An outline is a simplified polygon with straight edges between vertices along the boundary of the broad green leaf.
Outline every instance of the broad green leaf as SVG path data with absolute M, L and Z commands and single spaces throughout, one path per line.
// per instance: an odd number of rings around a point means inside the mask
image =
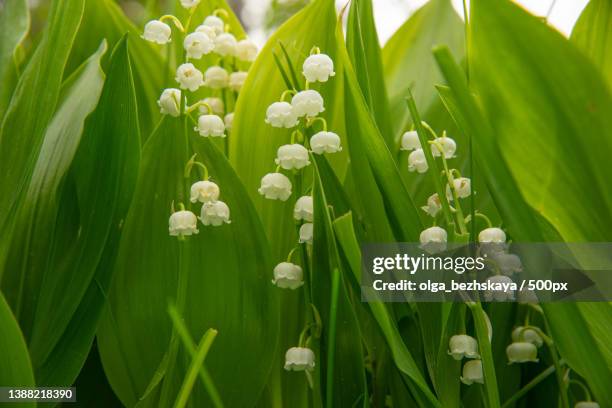
M 423 114 L 424 118 L 433 125 L 442 120 L 437 118 L 444 114 L 439 108 L 439 103 L 433 86 L 442 82 L 442 78 L 431 54 L 432 47 L 439 44 L 444 44 L 448 46 L 456 57 L 460 59 L 464 56 L 464 37 L 463 23 L 452 7 L 450 0 L 431 0 L 409 18 L 386 43 L 382 53 L 385 79 L 390 102 L 391 115 L 396 138 L 409 122 L 409 117 L 405 102 L 407 90 L 411 89 L 416 101 L 416 105 Z
M 18 67 L 15 58 L 15 52 L 27 34 L 29 27 L 29 14 L 26 0 L 6 0 L 0 10 L 0 121 L 1 121 L 7 108 L 18 77 Z
M 32 173 L 34 164 L 42 143 L 44 132 L 54 112 L 60 92 L 64 68 L 83 13 L 84 0 L 68 1 L 56 0 L 52 2 L 47 25 L 41 41 L 16 85 L 10 104 L 0 126 L 0 173 L 3 177 L 3 182 L 0 186 L 0 229 L 3 233 L 0 243 L 0 266 L 4 263 L 5 253 L 9 243 L 17 206 L 25 191 Z
M 166 311 L 169 302 L 183 299 L 185 323 L 193 337 L 199 337 L 211 326 L 220 331 L 212 353 L 207 358 L 206 365 L 224 403 L 230 406 L 255 406 L 269 374 L 276 348 L 278 329 L 278 299 L 270 280 L 272 269 L 266 238 L 247 193 L 225 158 L 210 140 L 195 135 L 191 123 L 166 116 L 145 145 L 133 202 L 124 224 L 113 284 L 109 296 L 109 306 L 101 324 L 98 336 L 102 360 L 111 385 L 125 405 L 134 406 L 144 394 L 154 376 L 160 376 L 159 385 L 140 406 L 158 405 L 160 398 L 174 400 L 187 368 L 188 352 L 171 347 L 172 325 Z M 195 152 L 196 158 L 207 166 L 211 177 L 221 188 L 221 198 L 231 209 L 231 223 L 217 227 L 198 225 L 199 233 L 181 242 L 167 233 L 172 203 L 176 209 L 181 202 L 199 214 L 200 204 L 189 204 L 189 186 L 203 176 L 195 166 L 189 178 L 184 177 L 185 165 Z M 210 406 L 209 396 L 201 384 L 196 382 L 191 399 L 195 406 Z M 168 352 L 174 355 L 165 368 L 160 364 Z M 236 381 L 236 366 L 247 381 Z
M 392 353 L 393 360 L 398 369 L 410 379 L 407 383 L 414 397 L 420 402 L 420 406 L 430 406 L 437 407 L 441 406 L 429 388 L 411 353 L 402 339 L 397 326 L 385 304 L 380 302 L 368 302 L 368 306 L 379 325 Z M 360 283 L 361 277 L 361 250 L 354 232 L 353 222 L 351 213 L 347 213 L 333 221 L 334 232 L 356 280 Z
M 380 45 L 375 25 L 371 0 L 354 0 L 351 4 L 347 22 L 346 45 L 358 79 L 359 84 L 368 106 L 374 117 L 378 127 L 389 147 L 394 146 L 393 122 L 391 118 L 388 98 L 384 80 Z
M 570 39 L 574 43 L 587 54 L 599 69 L 606 79 L 610 88 L 612 88 L 612 1 L 608 0 L 591 0 L 580 16 L 573 29 Z
M 2 294 L 0 292 L 0 325 L 2 328 L 2 336 L 0 336 L 0 349 L 3 351 L 0 357 L 0 385 L 7 387 L 35 387 L 35 382 L 28 351 L 26 344 L 18 324 Z M 36 403 L 20 403 L 11 404 L 2 404 L 7 406 L 22 407 L 35 407 Z

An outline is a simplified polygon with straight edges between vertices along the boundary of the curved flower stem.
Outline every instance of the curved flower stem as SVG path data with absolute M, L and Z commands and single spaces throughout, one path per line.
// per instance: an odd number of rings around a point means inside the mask
M 430 141 L 429 143 L 439 149 L 441 153 L 441 156 L 445 174 L 447 178 L 447 182 L 452 194 L 455 205 L 456 215 L 457 221 L 457 225 L 461 234 L 466 234 L 468 233 L 467 229 L 465 225 L 465 220 L 462 209 L 460 204 L 458 195 L 454 185 L 454 179 L 452 173 L 449 169 L 444 155 L 442 146 L 438 142 Z
M 299 249 L 299 246 L 295 246 L 288 254 L 287 259 L 286 257 L 286 262 L 291 262 L 291 259 L 295 251 Z
M 433 138 L 434 139 L 438 138 L 438 136 L 436 132 L 431 127 L 427 122 L 423 121 L 421 121 L 421 125 L 428 131 Z
M 569 399 L 567 393 L 567 386 L 564 380 L 564 375 L 562 369 L 561 361 L 558 355 L 556 347 L 552 338 L 543 333 L 541 329 L 535 326 L 528 326 L 525 328 L 530 328 L 540 335 L 549 349 L 553 363 L 556 369 L 556 376 L 559 389 L 560 399 L 560 406 L 563 408 L 570 408 Z M 546 329 L 550 333 L 550 328 L 546 316 L 542 314 Z
M 311 55 L 316 54 L 320 54 L 321 52 L 319 47 L 317 46 L 313 46 L 310 51 L 309 54 Z
M 580 387 L 581 388 L 585 395 L 585 400 L 588 401 L 592 401 L 592 397 L 590 391 L 587 386 L 580 381 L 574 379 L 570 379 L 572 380 L 569 380 L 569 384 L 574 384 Z
M 208 180 L 209 178 L 209 173 L 207 168 L 204 164 L 200 162 L 195 160 L 197 154 L 194 154 L 187 163 L 185 167 L 184 176 L 185 178 L 189 178 L 191 173 L 193 166 L 197 166 L 200 167 L 203 171 L 203 180 Z
M 519 400 L 524 396 L 531 390 L 551 375 L 556 369 L 555 365 L 553 364 L 539 374 L 507 400 L 504 403 L 501 408 L 507 408 L 511 406 Z M 561 365 L 566 363 L 562 360 L 560 360 Z
M 328 127 L 327 126 L 327 121 L 322 117 L 317 117 L 319 116 L 316 117 L 307 119 L 307 126 L 313 126 L 315 122 L 319 121 L 322 123 L 323 127 L 323 131 L 327 131 Z
M 284 91 L 283 91 L 282 95 L 281 93 L 280 101 L 285 101 L 286 96 L 289 95 L 293 96 L 294 95 L 298 92 L 297 91 L 293 89 L 288 89 Z
M 162 22 L 165 20 L 171 20 L 176 27 L 177 28 L 178 28 L 180 32 L 184 33 L 185 29 L 181 22 L 176 16 L 168 14 L 163 16 L 159 18 L 159 21 Z
M 201 100 L 197 102 L 190 106 L 186 107 L 186 113 L 190 113 L 201 106 L 205 106 L 207 108 L 208 114 L 213 114 L 213 110 L 210 104 Z
M 226 9 L 220 8 L 216 9 L 215 9 L 212 14 L 217 17 L 229 18 L 229 14 Z

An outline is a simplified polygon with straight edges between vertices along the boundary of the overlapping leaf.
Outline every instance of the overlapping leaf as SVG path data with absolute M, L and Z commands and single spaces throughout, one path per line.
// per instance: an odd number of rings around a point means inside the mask
M 13 90 L 18 78 L 18 69 L 15 55 L 17 48 L 23 40 L 27 33 L 29 25 L 29 15 L 26 0 L 9 0 L 3 3 L 3 8 L 0 13 L 0 121 L 1 121 L 8 105 Z

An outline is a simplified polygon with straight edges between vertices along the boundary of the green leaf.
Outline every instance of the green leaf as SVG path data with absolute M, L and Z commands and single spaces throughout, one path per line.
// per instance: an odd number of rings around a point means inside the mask
M 15 56 L 16 51 L 26 36 L 29 28 L 29 13 L 26 0 L 6 0 L 0 12 L 0 121 L 1 121 L 8 106 L 13 91 L 18 78 L 18 65 Z
M 573 28 L 570 39 L 575 44 L 584 52 L 589 56 L 607 80 L 609 88 L 612 88 L 612 1 L 608 0 L 591 0 L 584 10 Z
M 0 292 L 0 325 L 2 328 L 2 336 L 0 336 L 0 349 L 3 350 L 0 360 L 0 384 L 5 387 L 34 387 L 35 383 L 27 347 L 17 322 L 3 296 Z M 25 403 L 20 402 L 13 404 L 2 404 L 11 407 L 36 407 L 35 402 Z
M 208 356 L 206 365 L 224 402 L 229 406 L 250 406 L 255 404 L 269 375 L 273 357 L 277 352 L 276 345 L 278 330 L 278 300 L 270 279 L 272 268 L 266 239 L 255 211 L 241 183 L 225 158 L 209 139 L 196 136 L 188 137 L 192 126 L 179 119 L 165 117 L 145 145 L 134 200 L 124 224 L 113 284 L 109 297 L 109 306 L 101 324 L 98 336 L 102 360 L 111 385 L 124 404 L 131 407 L 143 396 L 154 376 L 162 375 L 158 390 L 148 394 L 150 404 L 158 404 L 160 399 L 175 398 L 187 368 L 186 363 L 189 353 L 183 350 L 171 352 L 172 324 L 166 312 L 168 302 L 184 298 L 184 319 L 190 333 L 198 337 L 212 326 L 219 331 L 214 354 Z M 189 203 L 189 186 L 200 177 L 195 166 L 190 179 L 184 177 L 185 166 L 195 151 L 197 159 L 206 165 L 212 178 L 221 188 L 221 198 L 231 209 L 231 224 L 217 227 L 199 225 L 200 233 L 181 242 L 167 233 L 172 202 L 177 209 L 180 201 L 199 214 L 199 205 Z M 211 406 L 208 393 L 198 382 L 194 387 L 191 401 L 198 406 Z M 167 368 L 157 371 L 169 350 L 176 358 L 170 358 Z M 240 367 L 241 376 L 250 380 L 237 383 L 234 370 L 227 367 Z
M 69 1 L 55 0 L 51 6 L 47 25 L 41 41 L 17 84 L 10 104 L 0 126 L 0 173 L 3 177 L 3 182 L 0 186 L 0 230 L 4 231 L 0 244 L 0 266 L 4 263 L 5 252 L 9 243 L 17 206 L 25 191 L 32 173 L 34 164 L 41 146 L 45 130 L 53 114 L 59 97 L 64 69 L 83 12 L 84 0 Z
M 387 92 L 383 75 L 382 59 L 380 45 L 375 25 L 371 0 L 355 0 L 351 4 L 347 22 L 346 41 L 347 48 L 359 82 L 360 87 L 370 111 L 374 117 L 378 128 L 390 148 L 394 145 L 393 122 L 391 117 Z
M 456 57 L 460 59 L 464 57 L 464 40 L 463 23 L 452 7 L 450 0 L 431 0 L 409 18 L 386 43 L 382 53 L 385 79 L 390 102 L 390 106 L 396 138 L 409 122 L 409 117 L 405 102 L 408 88 L 412 90 L 418 108 L 423 114 L 425 120 L 429 121 L 432 125 L 440 120 L 435 118 L 440 117 L 438 100 L 434 90 L 434 85 L 444 82 L 431 54 L 432 47 L 439 44 L 444 44 L 448 46 Z

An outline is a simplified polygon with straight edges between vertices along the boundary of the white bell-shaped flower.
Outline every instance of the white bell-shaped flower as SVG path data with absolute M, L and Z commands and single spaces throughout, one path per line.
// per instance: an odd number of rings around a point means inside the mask
M 284 369 L 290 371 L 313 371 L 315 366 L 315 357 L 314 353 L 311 349 L 307 348 L 299 347 L 293 347 L 286 351 Z
M 195 29 L 195 32 L 197 32 L 205 34 L 212 40 L 217 36 L 217 32 L 216 31 L 213 27 L 206 25 L 202 24 Z M 214 47 L 214 41 L 213 43 L 213 49 Z
M 204 84 L 203 75 L 193 64 L 189 63 L 184 63 L 177 68 L 175 80 L 179 83 L 182 89 L 187 89 L 193 92 L 195 91 Z
M 235 56 L 240 60 L 248 62 L 251 62 L 255 60 L 257 55 L 258 51 L 257 45 L 252 41 L 248 39 L 244 39 L 237 42 L 235 52 Z
M 214 39 L 214 52 L 222 56 L 235 56 L 237 43 L 236 38 L 232 34 L 228 33 L 222 33 L 217 35 Z
M 441 211 L 442 207 L 440 199 L 437 193 L 435 193 L 428 197 L 427 201 L 427 205 L 421 207 L 423 211 L 424 211 L 431 216 L 435 218 L 437 214 Z
M 453 180 L 453 184 L 454 188 L 457 193 L 458 198 L 465 198 L 471 195 L 471 179 L 464 177 L 460 177 Z M 448 200 L 453 200 L 453 195 L 449 185 L 446 185 L 446 192 Z
M 303 220 L 309 222 L 313 222 L 313 200 L 312 196 L 301 196 L 296 202 L 294 208 L 294 219 L 300 221 L 298 220 Z
M 206 137 L 225 137 L 225 126 L 223 120 L 217 115 L 208 114 L 199 116 L 198 121 L 198 125 L 195 129 L 201 136 Z
M 456 360 L 460 360 L 464 358 L 480 358 L 478 351 L 478 344 L 476 339 L 472 337 L 467 335 L 462 334 L 452 336 L 449 340 L 449 349 L 448 354 L 452 356 Z
M 509 286 L 501 286 L 504 284 L 510 284 L 513 282 L 511 278 L 501 275 L 495 275 L 488 278 L 487 277 L 487 281 L 495 287 L 499 287 L 499 289 L 484 290 L 483 295 L 486 301 L 511 301 L 515 299 L 514 290 Z
M 316 117 L 320 113 L 324 111 L 324 100 L 318 91 L 310 89 L 296 93 L 292 98 L 291 104 L 293 107 L 294 113 L 299 117 L 307 116 L 308 117 Z
M 197 32 L 188 34 L 185 38 L 183 45 L 186 52 L 188 58 L 193 59 L 200 59 L 204 55 L 209 54 L 214 48 L 214 44 L 213 40 L 209 38 L 205 33 L 195 31 Z
M 167 114 L 177 118 L 180 114 L 181 92 L 179 89 L 172 88 L 168 88 L 163 91 L 157 103 L 160 108 L 161 114 Z
M 204 20 L 202 24 L 203 25 L 209 27 L 213 29 L 216 35 L 218 35 L 224 32 L 225 28 L 225 24 L 222 19 L 218 17 L 213 15 L 208 15 Z
M 467 385 L 470 385 L 475 383 L 484 384 L 484 380 L 482 364 L 482 360 L 476 359 L 478 360 L 471 360 L 466 362 L 463 367 L 462 374 L 460 378 L 461 382 Z
M 478 239 L 479 243 L 506 243 L 506 234 L 502 229 L 494 227 L 490 227 L 483 230 L 479 232 Z
M 286 201 L 291 196 L 292 190 L 292 184 L 288 177 L 287 177 L 281 173 L 267 173 L 261 180 L 261 185 L 258 192 L 266 198 L 274 200 Z
M 235 112 L 232 112 L 225 115 L 224 120 L 225 128 L 229 131 L 231 131 L 233 125 L 234 113 Z
M 326 82 L 331 77 L 335 75 L 333 61 L 327 54 L 313 54 L 306 58 L 303 64 L 303 74 L 308 82 Z
M 519 273 L 523 271 L 522 263 L 519 256 L 515 254 L 511 254 L 502 252 L 497 252 L 493 251 L 491 254 L 492 259 L 495 261 L 498 267 L 503 274 L 508 276 L 514 273 Z
M 428 169 L 428 164 L 424 153 L 422 149 L 418 148 L 410 153 L 408 159 L 408 170 L 411 172 L 417 171 L 419 173 L 425 173 Z
M 302 224 L 299 230 L 299 243 L 312 243 L 313 237 L 313 224 L 311 223 L 306 223 Z
M 181 5 L 185 8 L 188 9 L 190 9 L 196 7 L 200 2 L 200 0 L 180 0 Z
M 266 115 L 266 123 L 267 123 L 274 127 L 283 128 L 292 128 L 298 124 L 298 119 L 296 115 L 292 105 L 287 102 L 282 101 L 273 103 L 267 108 Z
M 278 165 L 287 170 L 304 168 L 310 164 L 308 151 L 302 144 L 289 144 L 287 145 L 283 145 L 278 148 L 276 161 L 274 162 Z
M 534 362 L 538 362 L 537 353 L 537 348 L 534 344 L 527 342 L 512 342 L 506 349 L 506 353 L 508 358 L 509 364 L 516 363 Z
M 431 147 L 432 153 L 434 157 L 440 157 L 441 153 L 438 145 L 441 145 L 445 158 L 448 159 L 455 157 L 456 147 L 456 142 L 451 138 L 444 136 L 440 137 L 434 139 L 435 144 L 432 144 Z
M 575 404 L 574 408 L 600 408 L 600 406 L 597 402 L 593 401 L 580 401 Z
M 523 290 L 519 290 L 517 293 L 517 301 L 522 304 L 536 304 L 540 301 L 539 300 L 536 294 L 533 290 L 531 290 L 524 288 Z
M 196 182 L 191 186 L 190 193 L 190 201 L 194 203 L 198 201 L 202 203 L 218 200 L 220 194 L 220 190 L 217 184 L 213 182 L 206 180 Z
M 421 248 L 430 253 L 434 253 L 439 252 L 446 250 L 447 244 L 447 232 L 443 229 L 437 226 L 433 226 L 424 230 L 420 234 L 420 238 Z
M 230 219 L 230 210 L 226 203 L 216 200 L 218 201 L 212 201 L 206 202 L 202 205 L 200 218 L 202 222 L 205 226 L 211 225 L 212 226 L 220 226 L 227 222 L 227 224 L 231 223 Z
M 320 131 L 311 137 L 310 142 L 310 146 L 313 152 L 317 154 L 330 153 L 334 153 L 338 152 L 342 150 L 340 137 L 336 133 L 327 131 Z
M 205 71 L 204 78 L 204 85 L 211 88 L 215 89 L 219 89 L 224 88 L 228 86 L 229 79 L 229 75 L 227 71 L 223 68 L 219 66 L 211 66 Z
M 303 277 L 303 273 L 302 268 L 298 265 L 288 262 L 280 262 L 274 269 L 274 278 L 271 282 L 280 288 L 295 289 L 299 288 L 304 284 Z
M 524 328 L 524 326 L 517 326 L 512 332 L 511 338 L 513 342 L 527 342 L 533 344 L 538 348 L 543 345 L 543 340 L 541 336 L 534 330 L 529 328 Z
M 197 228 L 197 218 L 195 214 L 190 211 L 185 210 L 181 210 L 173 213 L 169 219 L 169 234 L 172 236 L 189 236 L 195 234 L 199 232 Z
M 219 116 L 223 115 L 224 111 L 224 104 L 222 99 L 217 97 L 206 97 L 201 101 L 206 105 L 200 105 L 199 108 L 200 113 L 204 114 L 208 113 L 208 105 L 214 114 Z
M 401 141 L 401 145 L 400 149 L 406 151 L 414 150 L 422 148 L 418 135 L 418 133 L 414 130 L 405 132 L 402 136 Z
M 170 42 L 171 30 L 170 26 L 158 20 L 152 20 L 147 23 L 144 28 L 144 31 L 141 37 L 142 38 L 148 41 L 163 45 Z
M 233 90 L 234 91 L 239 92 L 241 89 L 247 77 L 247 72 L 242 71 L 238 71 L 236 72 L 232 72 L 229 76 L 229 88 Z

